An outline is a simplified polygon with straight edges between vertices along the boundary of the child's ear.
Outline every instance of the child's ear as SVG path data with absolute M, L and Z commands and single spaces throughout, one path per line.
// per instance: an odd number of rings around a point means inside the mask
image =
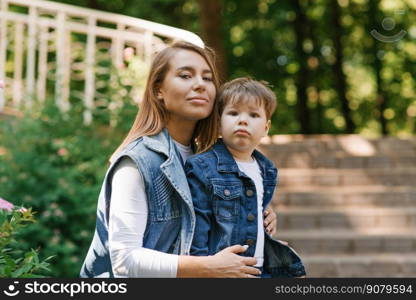
M 265 127 L 265 136 L 267 136 L 271 126 L 271 120 L 268 120 Z

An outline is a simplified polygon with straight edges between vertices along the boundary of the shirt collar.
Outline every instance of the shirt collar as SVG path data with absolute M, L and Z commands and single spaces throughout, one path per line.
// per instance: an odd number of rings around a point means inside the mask
M 234 158 L 227 148 L 222 139 L 218 139 L 217 143 L 213 147 L 213 151 L 217 158 L 218 163 L 217 164 L 217 168 L 219 172 L 232 172 L 241 173 Z M 266 172 L 271 172 L 276 174 L 275 169 L 273 163 L 257 150 L 254 150 L 253 155 L 259 165 L 262 174 L 266 174 Z

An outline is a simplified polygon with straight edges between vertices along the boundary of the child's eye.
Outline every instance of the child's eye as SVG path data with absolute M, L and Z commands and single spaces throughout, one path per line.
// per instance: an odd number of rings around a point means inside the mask
M 228 111 L 227 114 L 233 116 L 234 116 L 238 115 L 237 111 Z
M 250 113 L 250 115 L 252 118 L 256 118 L 260 116 L 258 113 Z

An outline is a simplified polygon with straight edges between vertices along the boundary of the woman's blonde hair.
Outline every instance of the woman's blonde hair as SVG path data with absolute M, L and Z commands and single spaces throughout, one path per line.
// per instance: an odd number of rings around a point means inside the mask
M 186 50 L 195 52 L 203 57 L 211 69 L 213 81 L 216 90 L 218 90 L 220 84 L 218 75 L 215 64 L 215 56 L 213 50 L 207 47 L 203 48 L 197 46 L 190 43 L 181 41 L 175 43 L 158 53 L 154 58 L 151 65 L 142 101 L 134 122 L 129 132 L 123 141 L 110 158 L 111 163 L 116 154 L 132 141 L 142 136 L 154 135 L 157 134 L 166 126 L 169 114 L 163 102 L 158 99 L 157 94 L 160 87 L 169 69 L 169 63 L 171 58 L 180 50 Z M 197 122 L 194 132 L 192 141 L 197 147 L 197 152 L 203 152 L 212 146 L 217 141 L 219 128 L 218 107 L 217 102 L 215 99 L 213 110 L 210 115 L 206 118 Z

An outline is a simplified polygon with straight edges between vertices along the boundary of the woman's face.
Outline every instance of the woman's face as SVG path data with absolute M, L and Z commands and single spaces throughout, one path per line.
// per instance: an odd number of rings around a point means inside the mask
M 189 50 L 178 50 L 174 56 L 170 60 L 169 65 L 169 69 L 158 92 L 158 99 L 164 102 L 171 120 L 175 120 L 198 121 L 209 116 L 212 111 L 215 99 L 216 89 L 213 80 L 213 75 L 211 70 L 204 58 L 197 53 Z

